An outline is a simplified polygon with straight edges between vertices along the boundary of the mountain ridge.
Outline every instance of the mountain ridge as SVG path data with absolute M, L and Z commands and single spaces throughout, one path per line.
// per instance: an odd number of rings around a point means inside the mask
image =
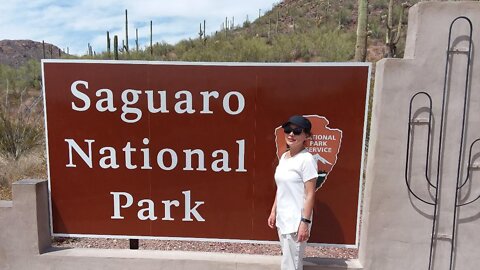
M 6 65 L 15 68 L 22 66 L 31 60 L 35 60 L 39 61 L 45 58 L 61 58 L 64 53 L 60 48 L 55 45 L 48 43 L 39 42 L 31 40 L 26 39 L 18 40 L 13 40 L 5 39 L 0 41 L 0 64 Z
M 290 62 L 329 61 L 351 61 L 353 57 L 357 18 L 357 0 L 284 0 L 279 2 L 261 16 L 252 21 L 246 21 L 241 25 L 234 25 L 230 22 L 223 28 L 211 35 L 183 40 L 174 45 L 156 42 L 150 55 L 148 48 L 142 49 L 140 53 L 120 51 L 119 59 L 144 60 L 177 61 L 282 61 Z M 27 40 L 0 40 L 0 64 L 6 65 L 17 68 L 32 59 L 37 60 L 44 58 L 61 58 L 65 56 L 61 50 L 53 44 Z M 388 0 L 371 0 L 369 4 L 369 35 L 367 61 L 375 62 L 384 57 L 385 49 L 386 16 L 388 9 Z M 79 58 L 112 59 L 113 54 L 107 53 L 105 45 L 105 51 L 91 55 L 73 56 Z M 400 0 L 394 0 L 394 22 L 398 20 L 399 11 L 402 7 Z M 403 57 L 404 30 L 399 43 L 399 53 L 395 57 Z M 406 25 L 405 15 L 401 22 Z M 410 0 L 411 5 L 419 0 Z M 238 53 L 238 57 L 231 56 Z

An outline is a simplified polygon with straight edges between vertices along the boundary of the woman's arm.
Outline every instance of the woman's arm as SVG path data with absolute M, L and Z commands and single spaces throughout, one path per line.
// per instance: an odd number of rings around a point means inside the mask
M 315 200 L 315 187 L 316 181 L 315 183 L 315 178 L 312 179 L 304 183 L 305 189 L 305 200 L 302 215 L 302 217 L 308 219 L 312 216 L 313 208 Z M 309 224 L 305 223 L 306 222 L 301 221 L 299 226 L 297 235 L 298 235 L 297 241 L 300 242 L 307 241 L 309 237 Z
M 268 219 L 268 226 L 273 229 L 276 227 L 276 213 L 277 199 L 275 195 L 275 199 L 272 207 L 271 212 Z

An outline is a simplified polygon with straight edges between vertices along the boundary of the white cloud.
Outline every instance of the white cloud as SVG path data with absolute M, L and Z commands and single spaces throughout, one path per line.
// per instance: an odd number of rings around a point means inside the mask
M 267 11 L 280 0 L 242 0 L 204 0 L 200 1 L 184 0 L 135 0 L 36 0 L 32 1 L 16 0 L 10 0 L 0 6 L 0 39 L 30 39 L 52 43 L 64 49 L 69 47 L 70 53 L 82 54 L 86 52 L 88 43 L 92 44 L 94 51 L 104 51 L 106 47 L 106 31 L 111 31 L 111 37 L 118 34 L 120 43 L 124 36 L 124 11 L 128 8 L 129 30 L 129 44 L 135 45 L 135 29 L 139 27 L 139 39 L 149 39 L 150 31 L 150 20 L 153 21 L 153 36 L 154 42 L 166 41 L 170 43 L 174 43 L 189 37 L 195 38 L 199 30 L 199 23 L 206 19 L 207 33 L 212 33 L 220 28 L 226 17 L 230 19 L 234 17 L 237 24 L 241 24 L 248 15 L 251 20 L 258 18 L 258 10 Z

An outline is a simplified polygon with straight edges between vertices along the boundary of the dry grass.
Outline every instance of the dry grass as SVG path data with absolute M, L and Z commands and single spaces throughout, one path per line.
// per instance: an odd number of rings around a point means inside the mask
M 46 179 L 47 177 L 46 160 L 43 148 L 39 147 L 28 154 L 25 155 L 16 160 L 5 158 L 0 158 L 0 200 L 12 200 L 12 183 L 19 180 L 27 178 Z
M 46 178 L 46 160 L 44 150 L 43 110 L 41 93 L 36 89 L 28 88 L 21 90 L 8 89 L 0 89 L 0 200 L 12 200 L 12 183 L 21 179 L 30 178 Z
M 0 186 L 0 200 L 12 200 L 11 195 L 11 190 L 9 188 L 2 186 Z

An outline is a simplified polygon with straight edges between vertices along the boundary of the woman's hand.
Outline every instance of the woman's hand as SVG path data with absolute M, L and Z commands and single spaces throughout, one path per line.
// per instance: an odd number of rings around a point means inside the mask
M 300 222 L 300 223 L 297 234 L 297 242 L 303 242 L 308 240 L 310 235 L 309 236 L 309 231 L 308 224 L 307 224 L 304 222 Z
M 269 217 L 268 218 L 268 226 L 273 229 L 276 227 L 276 213 L 272 211 Z

